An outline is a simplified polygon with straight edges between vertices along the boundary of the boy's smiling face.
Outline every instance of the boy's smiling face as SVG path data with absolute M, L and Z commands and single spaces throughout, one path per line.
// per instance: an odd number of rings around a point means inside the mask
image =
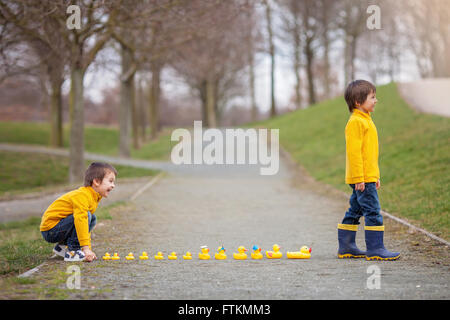
M 369 113 L 374 111 L 375 105 L 376 104 L 378 100 L 376 98 L 376 93 L 372 91 L 367 97 L 364 103 L 360 105 L 357 102 L 356 107 L 356 108 L 366 113 Z
M 114 172 L 108 170 L 104 177 L 102 181 L 97 180 L 99 179 L 94 179 L 92 185 L 93 189 L 97 192 L 103 197 L 107 198 L 110 192 L 114 189 L 115 185 L 115 177 L 116 179 Z

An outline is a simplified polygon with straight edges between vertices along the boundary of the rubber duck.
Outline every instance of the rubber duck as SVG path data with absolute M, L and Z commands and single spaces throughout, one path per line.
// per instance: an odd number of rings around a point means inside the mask
M 150 257 L 148 257 L 148 253 L 144 251 L 143 251 L 141 256 L 139 256 L 139 259 L 142 260 L 146 260 Z
M 253 251 L 251 254 L 252 259 L 262 259 L 263 257 L 262 253 L 261 252 L 261 248 L 255 245 L 252 247 Z
M 219 252 L 215 253 L 215 259 L 220 260 L 224 260 L 228 257 L 227 256 L 225 253 L 226 250 L 225 249 L 223 246 L 219 246 L 221 247 L 218 247 L 218 251 Z
M 183 259 L 186 260 L 192 260 L 192 256 L 191 252 L 187 251 L 185 255 L 183 255 Z
M 120 258 L 117 253 L 114 253 L 112 257 L 111 256 L 111 260 L 119 260 Z
M 107 251 L 103 257 L 102 256 L 103 260 L 110 260 L 111 258 L 110 254 L 109 254 Z
M 266 254 L 267 258 L 272 259 L 278 259 L 282 257 L 282 253 L 279 251 L 281 247 L 276 244 L 274 244 L 273 247 L 273 251 L 266 251 Z
M 127 260 L 134 260 L 135 258 L 132 252 L 128 252 L 130 253 L 124 258 Z
M 172 252 L 172 253 L 168 255 L 168 259 L 171 260 L 177 260 L 177 257 L 176 252 Z
M 241 246 L 238 248 L 238 252 L 240 253 L 233 253 L 234 260 L 235 259 L 242 260 L 247 259 L 247 254 L 244 252 L 249 250 L 244 247 L 245 246 Z
M 157 260 L 163 260 L 164 258 L 163 254 L 161 253 L 163 252 L 158 252 L 156 256 L 155 254 L 154 258 Z
M 292 259 L 309 259 L 311 256 L 311 248 L 306 247 L 308 246 L 305 246 L 301 247 L 300 251 L 296 252 L 287 252 L 287 258 Z
M 198 255 L 199 259 L 203 260 L 207 260 L 210 259 L 209 250 L 210 249 L 206 246 L 202 246 L 201 248 L 201 252 Z

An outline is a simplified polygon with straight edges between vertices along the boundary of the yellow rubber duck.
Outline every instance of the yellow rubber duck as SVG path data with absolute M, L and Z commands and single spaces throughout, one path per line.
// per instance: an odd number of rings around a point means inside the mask
M 287 252 L 287 258 L 292 259 L 309 259 L 311 256 L 311 248 L 306 247 L 308 246 L 305 246 L 301 247 L 300 251 L 296 252 Z
M 220 260 L 224 260 L 228 257 L 227 256 L 225 253 L 226 250 L 225 249 L 223 246 L 219 246 L 221 247 L 218 247 L 218 251 L 219 252 L 215 253 L 215 259 Z
M 199 259 L 202 260 L 206 260 L 210 259 L 209 250 L 210 249 L 206 246 L 203 246 L 201 247 L 201 251 L 198 255 Z
M 110 260 L 111 258 L 110 254 L 109 254 L 107 251 L 103 257 L 102 256 L 103 260 Z
M 112 257 L 111 256 L 111 260 L 119 260 L 120 258 L 117 253 L 114 253 Z
M 234 259 L 241 260 L 243 260 L 247 259 L 247 254 L 244 252 L 249 250 L 244 247 L 245 246 L 240 246 L 238 249 L 238 253 L 233 253 L 233 255 Z
M 159 252 L 153 257 L 157 260 L 163 260 L 164 258 L 163 254 L 161 253 L 163 252 Z
M 186 260 L 192 260 L 192 256 L 191 252 L 187 251 L 185 255 L 183 255 L 183 259 Z
M 169 256 L 168 254 L 168 259 L 171 260 L 177 260 L 177 257 L 176 252 L 172 252 Z
M 127 260 L 134 260 L 135 258 L 132 252 L 128 252 L 130 253 L 124 258 Z
M 141 256 L 139 256 L 139 259 L 142 260 L 146 260 L 150 257 L 148 257 L 148 253 L 144 251 L 143 251 Z
M 252 259 L 262 259 L 263 257 L 263 256 L 261 252 L 261 248 L 255 245 L 254 245 L 252 249 L 253 249 L 253 252 L 251 254 Z
M 266 254 L 267 258 L 272 259 L 278 259 L 282 257 L 282 253 L 279 250 L 282 248 L 276 244 L 274 244 L 273 247 L 273 251 L 266 251 Z

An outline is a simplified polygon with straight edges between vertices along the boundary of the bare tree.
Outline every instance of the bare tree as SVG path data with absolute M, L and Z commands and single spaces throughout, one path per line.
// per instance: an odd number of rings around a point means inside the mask
M 238 75 L 248 64 L 248 51 L 246 47 L 249 43 L 246 39 L 246 33 L 241 31 L 249 27 L 245 12 L 247 6 L 236 0 L 234 1 L 205 3 L 201 1 L 189 3 L 194 11 L 196 31 L 193 35 L 192 40 L 175 50 L 176 53 L 171 61 L 171 65 L 180 75 L 184 77 L 189 86 L 197 91 L 202 105 L 203 120 L 208 127 L 216 127 L 224 106 L 224 102 L 230 99 L 230 95 L 238 87 L 242 90 L 242 84 L 236 85 L 239 81 Z M 195 4 L 200 6 L 202 10 L 196 10 Z
M 74 3 L 79 9 L 80 27 L 68 28 L 68 16 L 67 11 L 68 5 L 64 0 L 53 1 L 47 0 L 38 2 L 30 0 L 18 1 L 1 0 L 0 4 L 5 20 L 15 24 L 26 36 L 41 40 L 43 44 L 57 51 L 67 53 L 71 85 L 69 105 L 70 105 L 70 147 L 69 182 L 82 181 L 84 172 L 84 116 L 83 93 L 83 80 L 86 71 L 104 45 L 110 38 L 110 25 L 114 21 L 117 5 L 121 4 L 120 0 L 109 2 L 105 4 L 94 1 L 75 1 Z M 50 30 L 53 36 L 49 38 L 47 33 L 43 33 L 44 30 Z M 53 24 L 49 25 L 45 22 L 50 20 Z
M 275 61 L 276 63 L 275 56 L 275 50 L 274 39 L 272 11 L 272 7 L 269 0 L 263 0 L 265 5 L 266 13 L 266 24 L 268 36 L 268 43 L 269 47 L 268 49 L 271 61 L 270 81 L 271 91 L 271 96 L 270 115 L 271 117 L 276 116 L 277 112 L 276 110 L 275 89 Z

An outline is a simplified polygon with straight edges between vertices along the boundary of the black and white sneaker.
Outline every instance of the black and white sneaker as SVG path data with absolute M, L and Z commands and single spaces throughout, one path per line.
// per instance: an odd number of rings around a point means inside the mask
M 65 246 L 58 244 L 57 243 L 53 249 L 53 253 L 54 253 L 59 256 L 64 258 L 67 251 L 67 248 Z
M 67 251 L 65 254 L 64 261 L 69 261 L 73 262 L 82 261 L 85 259 L 85 255 L 84 254 L 81 250 L 77 250 L 75 251 Z

